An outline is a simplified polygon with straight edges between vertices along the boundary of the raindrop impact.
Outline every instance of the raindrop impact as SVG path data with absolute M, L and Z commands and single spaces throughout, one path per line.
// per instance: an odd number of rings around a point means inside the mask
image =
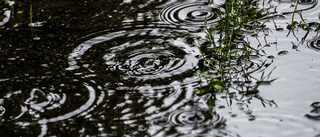
M 164 7 L 163 8 L 160 12 L 158 16 L 160 20 L 170 24 L 179 25 L 189 25 L 204 26 L 206 21 L 207 24 L 215 23 L 218 19 L 218 16 L 224 12 L 224 10 L 221 6 L 225 3 L 224 2 L 220 2 L 214 3 L 216 2 L 192 1 L 188 1 L 184 2 L 176 2 L 172 4 L 171 3 Z
M 199 43 L 195 37 L 188 29 L 164 27 L 146 27 L 144 28 L 131 28 L 114 31 L 107 30 L 95 33 L 87 37 L 85 41 L 79 44 L 68 57 L 69 63 L 67 70 L 74 71 L 74 72 L 81 71 L 76 75 L 86 75 L 83 77 L 98 77 L 105 80 L 105 81 L 109 86 L 108 88 L 124 89 L 133 88 L 137 88 L 140 90 L 145 90 L 157 86 L 166 85 L 170 87 L 172 83 L 191 83 L 199 81 L 193 74 L 198 66 L 199 57 L 200 53 L 197 47 Z
M 211 112 L 207 109 L 197 105 L 186 105 L 181 107 L 170 112 L 166 113 L 166 115 L 153 119 L 153 123 L 154 129 L 158 129 L 157 131 L 153 131 L 151 130 L 150 132 L 154 133 L 155 136 L 161 136 L 162 132 L 165 131 L 177 131 L 177 133 L 187 135 L 208 135 L 208 131 L 210 131 L 217 135 L 218 135 L 220 131 L 222 134 L 226 121 L 221 115 L 216 112 Z

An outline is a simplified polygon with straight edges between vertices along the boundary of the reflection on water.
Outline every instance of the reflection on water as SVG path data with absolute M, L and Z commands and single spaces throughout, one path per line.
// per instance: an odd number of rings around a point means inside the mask
M 129 28 L 113 32 L 108 30 L 95 33 L 82 43 L 79 44 L 68 57 L 70 67 L 66 70 L 75 71 L 81 71 L 76 73 L 76 75 L 81 75 L 85 77 L 98 77 L 107 80 L 104 82 L 110 86 L 114 85 L 118 89 L 130 88 L 149 89 L 145 86 L 155 86 L 159 85 L 171 87 L 179 83 L 183 83 L 185 84 L 200 81 L 193 74 L 198 67 L 198 57 L 200 54 L 197 48 L 199 41 L 196 39 L 197 35 L 191 35 L 192 32 L 185 29 L 177 29 L 166 27 L 142 27 L 140 28 Z
M 221 115 L 215 112 L 211 113 L 208 109 L 201 107 L 206 105 L 204 104 L 198 105 L 198 103 L 195 104 L 191 102 L 186 102 L 186 105 L 183 106 L 169 112 L 164 115 L 163 114 L 158 117 L 153 118 L 153 125 L 149 132 L 153 136 L 161 136 L 168 135 L 172 136 L 187 135 L 193 136 L 208 135 L 208 131 L 213 132 L 209 135 L 222 135 L 223 134 L 218 132 L 224 132 L 225 120 Z
M 152 120 L 156 115 L 168 113 L 173 109 L 184 105 L 184 102 L 188 100 L 192 97 L 192 93 L 201 83 L 200 79 L 192 74 L 198 69 L 199 51 L 197 47 L 202 43 L 194 29 L 169 27 L 165 25 L 163 26 L 130 27 L 116 31 L 106 30 L 100 31 L 83 38 L 84 42 L 80 43 L 69 55 L 69 66 L 67 70 L 73 72 L 77 75 L 87 79 L 98 80 L 108 91 L 108 96 L 119 96 L 119 93 L 123 93 L 124 100 L 117 103 L 116 107 L 110 109 L 119 111 L 117 120 L 123 121 L 127 125 L 133 128 L 144 128 L 149 127 L 140 124 L 148 119 Z M 147 132 L 147 129 L 145 129 L 141 132 Z M 200 111 L 194 113 L 201 113 Z
M 274 60 L 285 60 L 277 65 L 287 66 L 274 71 L 281 70 L 286 73 L 278 72 L 280 86 L 276 81 L 262 89 L 259 93 L 252 81 L 245 79 L 239 79 L 238 83 L 244 85 L 236 87 L 228 93 L 218 94 L 217 104 L 212 111 L 206 105 L 206 97 L 201 98 L 192 94 L 196 88 L 204 86 L 200 78 L 194 75 L 195 71 L 201 68 L 201 58 L 198 47 L 206 43 L 201 28 L 206 20 L 208 24 L 215 23 L 218 19 L 217 12 L 224 12 L 224 1 L 216 0 L 201 1 L 191 0 L 174 0 L 170 1 L 152 0 L 124 0 L 119 2 L 109 2 L 100 1 L 96 3 L 89 1 L 83 2 L 83 7 L 94 7 L 92 11 L 84 8 L 76 10 L 72 9 L 65 10 L 54 4 L 58 7 L 56 12 L 45 16 L 46 11 L 53 11 L 56 7 L 46 8 L 42 11 L 36 8 L 34 17 L 44 16 L 35 33 L 45 33 L 38 41 L 21 39 L 22 35 L 29 35 L 29 33 L 20 34 L 18 38 L 12 37 L 22 32 L 16 27 L 9 40 L 1 43 L 9 46 L 0 46 L 1 58 L 0 71 L 5 74 L 0 80 L 0 87 L 5 90 L 0 93 L 0 133 L 5 136 L 125 136 L 271 136 L 289 136 L 310 134 L 315 135 L 319 128 L 315 123 L 319 121 L 319 102 L 314 102 L 318 94 L 305 88 L 302 93 L 303 86 L 308 86 L 307 79 L 314 83 L 320 82 L 315 72 L 319 72 L 317 56 L 313 56 L 311 65 L 306 63 L 312 59 L 306 58 L 292 59 L 292 56 L 306 51 L 297 52 L 292 49 L 291 41 L 304 37 L 305 33 L 295 32 L 296 36 L 285 37 L 287 33 L 281 33 L 273 29 L 273 23 L 265 23 L 272 31 L 267 35 L 280 44 L 271 44 L 272 48 L 276 47 Z M 293 9 L 288 10 L 293 1 L 288 0 L 273 0 L 260 2 L 266 4 L 259 6 L 273 13 L 273 8 L 277 8 L 278 14 L 285 15 L 284 22 L 289 22 Z M 297 10 L 306 15 L 306 22 L 312 22 L 317 15 L 319 5 L 317 0 L 299 0 Z M 244 65 L 250 70 L 250 74 L 261 74 L 274 61 L 266 62 L 259 57 Z M 306 38 L 307 47 L 311 49 L 310 53 L 320 50 L 318 36 L 314 35 Z M 6 16 L 1 18 L 0 26 L 11 23 L 13 15 L 9 7 L 0 13 Z M 96 27 L 95 30 L 84 29 L 78 30 L 69 29 L 80 21 L 82 28 L 88 22 L 88 28 Z M 303 77 L 303 85 L 297 75 L 304 75 L 307 70 L 312 70 L 314 77 Z M 250 40 L 256 38 L 267 44 L 271 38 L 260 35 L 254 38 L 247 36 Z M 25 5 L 23 15 L 28 16 L 29 3 L 25 4 L 20 2 L 18 8 Z M 51 42 L 60 39 L 59 33 L 69 41 L 56 44 Z M 249 94 L 240 94 L 253 88 L 257 93 Z M 56 28 L 54 21 L 58 23 L 61 18 L 60 26 L 66 26 L 66 28 Z M 310 106 L 310 99 L 301 97 L 306 96 L 312 97 L 311 111 L 306 106 Z M 299 73 L 290 70 L 295 69 L 304 66 L 308 69 L 298 69 Z M 156 19 L 157 25 L 150 23 L 150 19 Z M 53 58 L 57 61 L 47 62 L 47 58 Z M 21 54 L 26 50 L 31 50 L 30 54 Z M 122 28 L 109 28 L 109 26 L 122 26 Z M 44 56 L 36 56 L 45 50 Z M 83 14 L 87 14 L 83 19 L 79 16 Z M 313 89 L 319 84 L 312 84 Z M 266 74 L 260 78 L 270 77 Z M 31 65 L 24 63 L 26 59 Z M 288 109 L 291 104 L 294 109 Z M 156 13 L 153 18 L 151 13 Z M 75 13 L 80 15 L 74 17 Z M 278 22 L 283 22 L 281 18 Z
M 227 122 L 229 130 L 237 133 L 242 136 L 257 136 L 255 135 L 264 136 L 284 136 L 282 137 L 291 136 L 312 136 L 314 131 L 315 126 L 311 124 L 302 117 L 294 114 L 288 113 L 286 112 L 293 112 L 296 110 L 285 110 L 283 107 L 281 110 L 274 108 L 272 109 L 254 109 L 249 112 L 251 113 L 240 114 L 232 118 Z M 242 124 L 244 123 L 252 123 L 250 124 Z
M 2 119 L 20 127 L 27 128 L 39 127 L 38 135 L 57 135 L 49 125 L 68 122 L 67 127 L 72 125 L 71 119 L 86 119 L 94 121 L 98 119 L 107 119 L 110 123 L 94 125 L 112 128 L 99 128 L 99 134 L 114 135 L 132 135 L 147 134 L 149 125 L 147 119 L 152 119 L 155 115 L 160 113 L 165 114 L 173 109 L 184 105 L 184 103 L 192 97 L 192 93 L 201 83 L 198 77 L 192 74 L 198 69 L 199 51 L 197 47 L 202 43 L 200 36 L 196 34 L 197 30 L 194 29 L 169 27 L 165 25 L 163 26 L 154 26 L 128 27 L 118 30 L 105 30 L 92 33 L 84 37 L 79 39 L 80 43 L 68 56 L 69 67 L 66 68 L 67 74 L 63 81 L 72 82 L 71 84 L 59 83 L 59 86 L 54 88 L 32 88 L 24 91 L 20 90 L 14 93 L 9 93 L 2 98 Z M 10 104 L 15 104 L 16 108 L 12 110 L 8 110 Z M 84 131 L 90 131 L 87 126 L 83 126 Z M 138 129 L 142 132 L 137 133 L 130 133 Z M 126 132 L 112 132 L 115 129 Z M 110 112 L 114 115 L 109 118 Z M 129 129 L 122 129 L 121 127 L 131 128 Z M 96 110 L 97 106 L 102 110 Z M 19 100 L 23 98 L 23 102 Z
M 14 2 L 12 1 L 5 1 L 4 3 L 4 1 L 0 3 L 0 9 L 1 7 L 0 16 L 0 28 L 7 23 L 8 23 L 12 13 L 12 7 L 14 4 Z
M 48 123 L 53 123 L 68 119 L 77 116 L 88 117 L 88 113 L 95 109 L 95 107 L 101 103 L 105 96 L 105 92 L 96 92 L 96 90 L 101 88 L 97 87 L 97 89 L 94 88 L 85 82 L 81 88 L 79 88 L 74 85 L 71 90 L 68 86 L 69 93 L 67 89 L 63 94 L 61 88 L 65 88 L 65 85 L 60 85 L 60 90 L 56 91 L 51 89 L 45 90 L 35 88 L 28 90 L 24 91 L 18 90 L 20 91 L 10 92 L 6 94 L 1 98 L 1 102 L 0 104 L 3 111 L 1 119 L 2 120 L 13 124 L 25 128 L 29 126 L 33 126 L 38 125 L 42 127 L 41 135 L 45 135 L 48 129 L 46 129 Z M 13 108 L 11 106 L 17 106 Z
M 50 93 L 46 95 L 42 90 L 38 89 L 32 89 L 30 93 L 30 97 L 29 98 L 25 100 L 24 104 L 37 111 L 42 111 L 46 109 L 49 110 L 56 108 L 61 106 L 61 104 L 64 104 L 66 100 L 66 96 L 64 93 L 60 96 L 59 94 Z M 27 106 L 22 106 L 25 107 Z

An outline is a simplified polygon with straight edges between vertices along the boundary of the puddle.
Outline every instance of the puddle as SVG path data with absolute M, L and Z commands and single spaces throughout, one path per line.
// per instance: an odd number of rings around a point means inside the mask
M 4 6 L 1 2 L 0 23 L 0 63 L 0 120 L 1 134 L 5 136 L 150 136 L 313 136 L 319 136 L 319 96 L 318 92 L 320 80 L 319 36 L 316 31 L 306 31 L 296 27 L 289 31 L 286 26 L 291 22 L 294 1 L 286 0 L 259 1 L 259 8 L 264 9 L 271 13 L 268 17 L 269 22 L 265 22 L 265 29 L 251 30 L 257 35 L 244 37 L 252 45 L 270 45 L 264 48 L 266 56 L 252 57 L 244 67 L 260 68 L 262 70 L 252 72 L 252 76 L 258 79 L 263 76 L 276 80 L 266 84 L 261 84 L 255 94 L 242 94 L 240 89 L 254 89 L 254 81 L 243 79 L 246 83 L 242 86 L 234 87 L 227 93 L 218 93 L 212 109 L 207 106 L 209 96 L 197 96 L 193 94 L 197 88 L 206 86 L 206 82 L 194 74 L 199 70 L 207 70 L 198 47 L 208 44 L 203 28 L 205 23 L 214 24 L 219 20 L 217 12 L 224 13 L 225 2 L 217 0 L 198 1 L 192 0 L 145 0 L 137 1 L 125 0 L 123 1 L 89 1 L 67 2 L 63 1 L 51 2 L 31 2 L 11 1 Z M 319 8 L 318 0 L 299 0 L 297 9 L 307 23 L 313 24 L 312 29 L 317 27 Z M 296 13 L 293 20 L 301 20 L 300 16 Z M 34 13 L 30 22 L 30 7 Z M 277 12 L 273 13 L 275 7 Z

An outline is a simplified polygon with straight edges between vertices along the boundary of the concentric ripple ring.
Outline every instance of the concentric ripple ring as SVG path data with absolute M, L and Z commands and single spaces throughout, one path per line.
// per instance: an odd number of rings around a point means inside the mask
M 205 108 L 201 108 L 201 106 L 187 105 L 186 105 L 169 112 L 167 112 L 165 116 L 157 117 L 156 116 L 153 120 L 154 124 L 153 125 L 155 130 L 153 130 L 149 131 L 155 133 L 154 136 L 158 136 L 162 134 L 163 131 L 174 130 L 178 131 L 179 132 L 177 133 L 194 136 L 193 135 L 201 136 L 203 132 L 204 133 L 206 134 L 206 130 L 219 129 L 223 129 L 226 122 L 225 118 L 216 112 L 209 112 L 209 110 Z
M 320 51 L 320 37 L 316 37 L 314 38 L 309 41 L 308 40 L 307 47 L 316 51 Z
M 133 87 L 138 86 L 157 83 L 156 81 L 167 81 L 170 83 L 175 80 L 183 81 L 185 76 L 188 77 L 194 77 L 193 72 L 197 66 L 198 60 L 197 56 L 200 54 L 195 41 L 195 36 L 190 35 L 190 30 L 182 28 L 159 27 L 129 28 L 121 29 L 116 31 L 106 30 L 95 33 L 85 37 L 87 40 L 79 44 L 68 57 L 69 63 L 67 70 L 74 71 L 80 70 L 83 74 L 83 70 L 87 70 L 91 77 L 96 77 L 107 78 L 107 81 L 111 84 L 120 84 Z
M 224 11 L 220 6 L 224 4 L 218 5 L 220 4 L 214 4 L 207 2 L 195 2 L 189 3 L 183 2 L 185 3 L 180 3 L 172 5 L 165 7 L 160 11 L 159 18 L 160 20 L 170 24 L 179 25 L 191 25 L 204 26 L 206 21 L 207 25 L 217 21 L 218 19 L 218 14 Z
M 16 118 L 14 118 L 20 122 L 16 122 L 17 125 L 22 126 L 27 126 L 35 124 L 44 125 L 48 123 L 51 123 L 68 119 L 72 117 L 80 115 L 80 116 L 84 116 L 94 108 L 94 103 L 99 104 L 104 97 L 105 96 L 103 92 L 99 95 L 97 96 L 95 89 L 86 83 L 84 83 L 84 87 L 88 90 L 89 94 L 88 100 L 82 105 L 78 108 L 72 111 L 68 112 L 64 114 L 59 114 L 58 116 L 49 118 L 43 118 L 32 122 L 30 121 L 23 121 L 19 120 L 21 116 L 22 116 L 26 113 L 23 110 L 20 115 L 16 116 Z M 39 99 L 37 99 L 39 95 L 44 93 L 42 90 L 38 89 L 32 89 L 30 93 L 30 97 L 25 101 L 25 104 L 29 106 L 30 109 L 28 113 L 32 112 L 32 108 L 37 113 L 36 111 L 40 111 L 42 113 L 44 113 L 46 109 L 47 110 L 59 109 L 59 108 L 64 106 L 66 101 L 66 94 L 62 94 L 61 98 L 58 94 L 54 95 L 53 93 L 49 93 L 48 95 L 44 96 L 47 100 L 47 101 L 40 102 Z M 56 104 L 53 100 L 54 100 L 58 101 L 57 102 Z M 54 99 L 55 96 L 58 99 Z
M 208 119 L 206 116 L 206 111 L 204 110 L 195 110 L 189 109 L 191 110 L 178 110 L 171 113 L 168 117 L 168 121 L 175 125 L 183 125 L 188 126 L 186 125 L 192 126 L 195 128 L 196 128 L 195 126 L 201 127 L 202 126 L 208 126 L 210 125 L 214 127 L 219 125 L 219 124 L 224 122 L 224 119 L 219 115 L 215 113 L 213 114 L 211 119 Z
M 0 98 L 0 120 L 4 123 L 9 123 L 11 122 L 18 127 L 22 129 L 29 127 L 36 126 L 41 126 L 41 135 L 45 135 L 48 129 L 46 128 L 48 123 L 54 123 L 70 119 L 77 117 L 83 117 L 87 116 L 102 102 L 105 97 L 105 93 L 102 91 L 101 86 L 94 87 L 95 83 L 86 83 L 85 81 L 81 87 L 74 87 L 74 89 L 69 89 L 70 92 L 62 92 L 54 90 L 47 90 L 44 88 L 35 88 L 29 89 L 23 92 L 21 90 L 9 92 Z M 12 110 L 12 105 L 21 106 L 13 109 Z M 74 91 L 78 91 L 78 88 L 85 92 L 71 92 Z M 63 88 L 65 84 L 61 84 L 61 88 Z M 9 117 L 8 120 L 4 118 Z

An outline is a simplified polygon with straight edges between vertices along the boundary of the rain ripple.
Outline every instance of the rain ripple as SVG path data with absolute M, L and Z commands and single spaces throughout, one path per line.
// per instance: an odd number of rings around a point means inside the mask
M 308 41 L 307 46 L 307 47 L 316 51 L 320 51 L 320 37 L 314 37 L 314 38 Z
M 289 14 L 293 13 L 294 9 L 295 8 L 291 6 L 294 4 L 295 4 L 295 2 L 291 0 L 271 0 L 264 4 L 266 4 L 273 8 L 276 8 L 276 12 L 282 14 Z M 315 10 L 315 8 L 318 3 L 318 1 L 316 0 L 299 0 L 297 1 L 298 5 L 296 11 L 305 11 L 313 9 Z M 270 9 L 272 10 L 274 9 Z M 274 11 L 270 11 L 272 12 Z
M 162 7 L 159 8 L 163 9 L 160 11 L 158 16 L 159 20 L 163 21 L 170 24 L 179 25 L 192 25 L 203 26 L 205 25 L 205 21 L 209 24 L 210 24 L 217 21 L 218 19 L 218 13 L 225 11 L 222 7 L 223 4 L 224 6 L 224 1 L 215 0 L 213 1 L 194 1 L 172 2 Z
M 187 109 L 185 110 L 177 110 L 168 115 L 168 121 L 171 121 L 172 124 L 177 125 L 188 125 L 193 127 L 194 128 L 198 128 L 202 126 L 207 125 L 218 126 L 223 119 L 218 115 L 215 112 L 214 115 L 210 116 L 209 112 L 204 109 Z M 213 119 L 208 119 L 208 118 L 212 118 Z
M 166 115 L 153 119 L 153 126 L 150 131 L 154 136 L 161 136 L 164 134 L 169 134 L 171 133 L 166 131 L 174 131 L 176 132 L 171 134 L 188 135 L 198 135 L 198 136 L 202 134 L 208 135 L 209 132 L 210 134 L 214 132 L 214 135 L 217 135 L 218 132 L 222 132 L 225 125 L 226 120 L 220 115 L 216 112 L 211 112 L 206 108 L 201 108 L 201 107 L 197 105 L 193 105 L 187 104 L 189 105 L 182 106 L 177 109 L 167 113 Z
M 197 29 L 184 27 L 172 27 L 156 24 L 158 25 L 138 26 L 134 27 L 130 26 L 126 26 L 120 29 L 108 29 L 95 32 L 88 35 L 80 39 L 78 45 L 69 55 L 68 60 L 69 66 L 66 70 L 83 79 L 93 81 L 102 86 L 104 90 L 108 92 L 107 95 L 110 102 L 108 107 L 113 113 L 117 112 L 116 118 L 112 119 L 111 127 L 118 129 L 116 122 L 137 130 L 146 131 L 149 124 L 144 125 L 146 120 L 151 120 L 159 114 L 169 113 L 172 108 L 178 108 L 184 105 L 185 101 L 191 98 L 194 90 L 202 84 L 201 80 L 194 74 L 197 69 L 202 69 L 198 65 L 201 53 L 198 51 L 198 46 L 206 42 L 201 40 Z M 203 111 L 199 109 L 199 116 L 203 123 L 210 123 L 210 120 L 205 120 L 201 114 Z M 120 98 L 114 100 L 112 98 Z M 186 113 L 194 113 L 190 111 Z
M 41 126 L 41 133 L 38 133 L 39 136 L 45 136 L 48 131 L 47 123 L 55 123 L 75 117 L 89 117 L 89 113 L 95 109 L 104 99 L 105 95 L 100 86 L 93 86 L 94 82 L 90 84 L 85 82 L 79 87 L 75 86 L 77 85 L 62 84 L 58 87 L 54 88 L 34 88 L 24 91 L 21 90 L 9 92 L 0 98 L 0 119 L 4 124 L 13 123 L 16 127 L 17 132 L 28 127 L 33 126 Z M 70 91 L 68 92 L 61 92 L 63 91 Z M 13 108 L 12 106 L 18 106 Z
M 149 27 L 140 28 L 140 27 L 133 28 L 129 27 L 115 31 L 109 30 L 105 30 L 92 34 L 82 39 L 86 39 L 75 48 L 68 58 L 69 62 L 69 67 L 66 69 L 72 71 L 77 75 L 88 77 L 100 78 L 107 84 L 109 89 L 124 90 L 133 88 L 141 90 L 145 90 L 151 87 L 169 85 L 173 83 L 189 83 L 198 82 L 198 78 L 194 77 L 193 73 L 197 67 L 200 53 L 196 45 L 200 42 L 196 38 L 196 34 L 192 35 L 190 30 L 182 28 L 158 27 Z

